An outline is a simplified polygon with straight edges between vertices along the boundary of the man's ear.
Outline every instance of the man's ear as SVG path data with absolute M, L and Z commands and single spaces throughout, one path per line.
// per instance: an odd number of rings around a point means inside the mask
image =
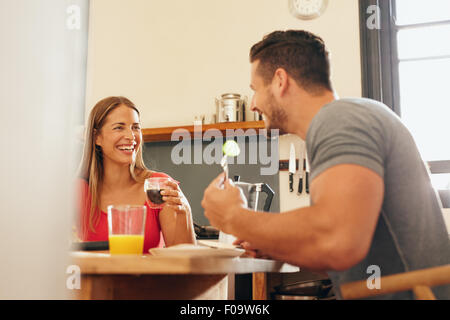
M 286 93 L 289 86 L 289 78 L 287 73 L 285 69 L 281 68 L 278 68 L 275 72 L 273 81 L 274 87 L 273 89 L 277 91 L 279 96 L 283 96 Z

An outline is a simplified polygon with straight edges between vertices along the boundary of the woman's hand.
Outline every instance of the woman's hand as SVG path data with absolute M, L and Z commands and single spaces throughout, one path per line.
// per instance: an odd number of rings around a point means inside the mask
M 170 246 L 182 243 L 196 243 L 195 235 L 192 220 L 191 209 L 188 201 L 175 181 L 169 180 L 161 191 L 162 198 L 165 202 L 163 207 L 159 216 L 161 226 L 166 246 Z
M 165 207 L 171 208 L 177 213 L 182 213 L 186 214 L 190 212 L 189 205 L 187 200 L 179 187 L 177 183 L 169 179 L 165 184 L 165 188 L 161 192 L 162 198 L 165 203 Z

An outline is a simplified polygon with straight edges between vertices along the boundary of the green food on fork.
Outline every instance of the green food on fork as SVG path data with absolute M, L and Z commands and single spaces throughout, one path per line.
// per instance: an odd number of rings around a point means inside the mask
M 224 144 L 222 150 L 224 154 L 224 155 L 221 161 L 221 165 L 225 173 L 225 179 L 228 180 L 228 168 L 227 157 L 234 157 L 239 155 L 240 153 L 240 149 L 238 143 L 233 140 L 227 140 Z
M 239 155 L 240 154 L 240 150 L 239 146 L 237 142 L 233 140 L 227 140 L 224 144 L 222 149 L 224 154 L 227 156 L 234 157 Z

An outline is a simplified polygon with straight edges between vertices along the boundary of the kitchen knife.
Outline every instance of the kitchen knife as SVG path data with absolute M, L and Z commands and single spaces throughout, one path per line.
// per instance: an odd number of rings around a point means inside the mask
M 293 192 L 293 177 L 295 173 L 296 169 L 296 163 L 295 152 L 295 148 L 293 143 L 291 143 L 290 148 L 289 168 L 289 188 L 290 192 Z
M 309 195 L 309 174 L 310 170 L 309 165 L 308 158 L 306 155 L 305 163 L 306 161 L 305 170 L 305 190 Z M 306 154 L 306 151 L 305 152 Z
M 301 154 L 299 160 L 304 162 L 299 163 L 299 179 L 298 190 L 298 194 L 301 195 L 303 190 L 303 173 L 305 169 L 305 163 L 304 156 L 305 155 Z

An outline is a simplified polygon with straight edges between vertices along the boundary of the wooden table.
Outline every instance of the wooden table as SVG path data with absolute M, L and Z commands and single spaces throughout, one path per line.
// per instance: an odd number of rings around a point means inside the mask
M 299 268 L 282 262 L 270 260 L 238 257 L 234 258 L 189 256 L 154 256 L 150 255 L 136 256 L 112 256 L 107 253 L 83 252 L 72 252 L 72 263 L 80 267 L 81 273 L 81 288 L 77 290 L 70 290 L 75 299 L 213 299 L 227 300 L 228 274 L 238 274 L 253 273 L 253 299 L 264 299 L 266 295 L 266 273 L 298 272 Z

